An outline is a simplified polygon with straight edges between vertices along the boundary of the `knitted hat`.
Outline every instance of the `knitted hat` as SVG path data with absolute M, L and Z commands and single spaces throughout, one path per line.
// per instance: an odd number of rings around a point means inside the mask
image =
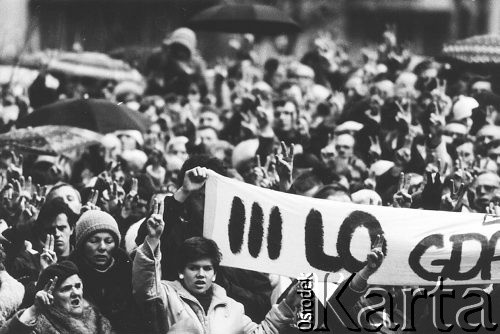
M 75 249 L 79 249 L 86 240 L 93 234 L 97 232 L 109 232 L 113 237 L 117 246 L 120 244 L 121 238 L 117 223 L 113 217 L 109 214 L 103 211 L 99 210 L 89 210 L 82 214 L 76 224 L 75 233 L 75 238 L 76 242 Z
M 186 47 L 190 52 L 192 56 L 195 52 L 197 43 L 195 32 L 188 28 L 183 27 L 178 29 L 177 29 L 167 38 L 163 42 L 163 44 L 168 46 L 177 43 L 182 45 Z
M 69 277 L 79 273 L 77 266 L 73 262 L 65 260 L 49 266 L 44 270 L 42 271 L 36 284 L 36 291 L 44 289 L 48 282 L 52 279 L 57 276 L 59 281 L 55 285 L 58 286 L 65 280 Z

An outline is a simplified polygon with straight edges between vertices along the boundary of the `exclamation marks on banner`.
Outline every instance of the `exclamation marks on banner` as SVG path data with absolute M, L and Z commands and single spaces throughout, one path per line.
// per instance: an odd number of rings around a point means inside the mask
M 278 258 L 280 255 L 282 244 L 282 225 L 283 223 L 281 213 L 278 207 L 274 206 L 272 209 L 270 215 L 268 233 L 267 243 L 268 247 L 268 252 L 270 259 L 274 260 Z
M 240 252 L 243 243 L 244 231 L 245 213 L 245 209 L 244 205 L 242 201 L 239 197 L 234 197 L 232 202 L 228 230 L 230 247 L 231 251 L 235 254 Z
M 235 195 L 232 202 L 228 228 L 228 232 L 230 248 L 233 254 L 240 253 L 243 245 L 244 233 L 246 220 L 245 207 L 242 200 Z M 261 252 L 264 235 L 264 213 L 262 208 L 259 203 L 255 202 L 252 205 L 248 238 L 248 249 L 251 256 L 257 258 Z M 273 207 L 270 212 L 267 239 L 267 245 L 269 258 L 273 260 L 277 259 L 280 255 L 282 246 L 282 218 L 281 213 L 278 207 Z
M 254 202 L 252 206 L 250 221 L 250 226 L 248 238 L 248 249 L 250 254 L 255 258 L 257 258 L 261 250 L 263 240 L 264 230 L 263 223 L 264 225 L 264 217 L 262 209 L 258 203 Z

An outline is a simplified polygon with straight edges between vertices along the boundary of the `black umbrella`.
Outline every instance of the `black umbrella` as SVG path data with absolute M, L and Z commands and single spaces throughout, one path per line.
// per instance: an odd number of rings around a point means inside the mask
M 195 15 L 189 20 L 187 26 L 196 30 L 235 33 L 250 33 L 262 35 L 273 35 L 285 33 L 294 33 L 300 31 L 298 24 L 284 12 L 271 6 L 251 4 L 253 5 L 237 4 L 234 5 L 219 5 L 206 9 Z
M 52 125 L 64 125 L 77 127 L 86 129 L 101 133 L 108 133 L 120 130 L 138 130 L 145 133 L 151 123 L 147 117 L 140 113 L 124 106 L 113 103 L 106 100 L 92 99 L 69 99 L 56 102 L 52 104 L 44 106 L 18 121 L 17 126 L 19 128 L 31 126 Z
M 97 133 L 86 129 L 57 125 L 48 125 L 32 128 L 32 127 L 13 130 L 0 135 L 0 146 L 14 148 L 18 150 L 47 155 L 59 155 L 76 148 L 89 146 L 101 142 L 103 135 Z

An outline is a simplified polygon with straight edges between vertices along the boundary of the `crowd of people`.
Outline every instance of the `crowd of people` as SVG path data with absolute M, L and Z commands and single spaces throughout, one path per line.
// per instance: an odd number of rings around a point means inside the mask
M 159 51 L 153 54 L 144 68 L 145 85 L 53 76 L 43 71 L 26 91 L 10 85 L 2 86 L 0 111 L 4 133 L 15 127 L 16 121 L 40 107 L 65 98 L 104 98 L 145 114 L 152 122 L 148 131 L 126 130 L 106 134 L 101 144 L 72 151 L 55 158 L 4 149 L 0 155 L 0 242 L 0 333 L 280 333 L 299 332 L 293 325 L 300 298 L 290 278 L 220 266 L 221 254 L 216 243 L 203 237 L 204 190 L 208 170 L 247 183 L 277 191 L 321 199 L 405 208 L 500 214 L 500 98 L 490 77 L 463 73 L 452 75 L 450 67 L 431 58 L 418 57 L 400 45 L 393 29 L 383 33 L 379 48 L 362 50 L 362 63 L 353 63 L 344 46 L 323 35 L 314 40 L 309 51 L 297 58 L 280 52 L 259 64 L 252 35 L 233 42 L 234 56 L 208 68 L 198 50 L 196 33 L 187 28 L 180 28 L 168 35 Z M 348 306 L 353 309 L 367 306 L 363 296 L 369 276 L 381 265 L 384 257 L 378 241 L 367 256 L 367 266 L 348 282 Z M 412 320 L 419 332 L 435 333 L 430 306 L 423 303 Z M 331 309 L 327 314 L 332 332 L 346 332 L 346 326 Z M 496 305 L 500 306 L 497 286 L 483 286 Z M 394 318 L 379 314 L 380 324 L 406 320 L 400 311 Z M 445 319 L 453 319 L 459 302 L 445 310 Z M 397 295 L 402 287 L 384 287 Z M 386 326 L 380 332 L 391 332 Z

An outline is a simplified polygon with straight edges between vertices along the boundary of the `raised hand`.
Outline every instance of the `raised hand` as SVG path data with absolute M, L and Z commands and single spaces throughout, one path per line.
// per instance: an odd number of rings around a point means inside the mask
M 448 166 L 449 167 L 447 162 L 442 163 L 441 159 L 437 159 L 437 160 L 434 165 L 434 163 L 429 163 L 426 167 L 426 172 L 436 173 L 443 177 L 444 178 L 447 174 L 449 170 Z
M 448 115 L 451 109 L 453 103 L 450 97 L 446 94 L 447 88 L 447 82 L 444 78 L 443 80 L 438 79 L 436 80 L 437 86 L 431 93 L 435 102 L 436 102 L 443 115 Z
M 190 193 L 199 190 L 204 186 L 208 176 L 208 172 L 207 168 L 203 167 L 196 167 L 188 171 L 187 171 L 184 177 L 182 189 Z
M 163 201 L 155 197 L 153 205 L 152 213 L 146 223 L 148 235 L 147 236 L 147 240 L 153 251 L 157 247 L 160 241 L 160 238 L 164 230 L 165 224 L 163 217 L 164 206 Z
M 356 274 L 351 283 L 351 287 L 357 291 L 363 291 L 367 286 L 367 282 L 370 276 L 378 270 L 382 264 L 385 257 L 383 249 L 384 242 L 385 240 L 383 235 L 379 234 L 376 239 L 371 248 L 371 252 L 367 254 L 367 264 Z
M 474 162 L 472 163 L 471 170 L 472 175 L 475 177 L 482 173 L 482 172 L 486 171 L 487 165 L 488 167 L 489 159 L 487 158 L 479 156 L 481 155 L 476 155 Z
M 19 197 L 24 197 L 30 200 L 32 199 L 33 189 L 31 176 L 28 177 L 28 179 L 25 179 L 24 176 L 20 176 L 19 180 L 14 180 L 13 182 L 14 188 L 14 192 L 18 194 L 16 195 Z
M 132 184 L 130 190 L 127 194 L 125 198 L 125 202 L 127 203 L 127 202 L 131 203 L 138 200 L 138 179 L 136 178 L 132 178 Z
M 500 216 L 500 208 L 499 203 L 490 202 L 488 206 L 486 208 L 486 213 L 490 215 L 499 216 Z
M 409 193 L 408 191 L 410 186 L 410 181 L 409 176 L 404 174 L 405 173 L 400 173 L 400 176 L 398 186 L 398 190 L 393 196 L 393 207 L 402 208 L 410 208 L 412 203 L 412 197 Z
M 50 234 L 48 234 L 46 238 L 45 244 L 43 250 L 43 251 L 40 256 L 40 263 L 42 270 L 53 264 L 57 263 L 57 256 L 54 250 L 55 239 L 54 235 Z
M 431 112 L 430 117 L 429 119 L 432 125 L 431 127 L 431 132 L 434 132 L 436 130 L 432 131 L 432 129 L 442 128 L 446 123 L 445 119 L 445 115 L 441 108 L 439 107 L 438 103 L 435 102 L 432 104 L 434 108 L 432 114 Z
M 439 172 L 435 174 L 429 171 L 426 174 L 426 182 L 424 188 L 422 192 L 422 205 L 424 209 L 434 210 L 438 210 L 440 209 L 442 189 L 442 183 L 441 178 Z
M 398 108 L 398 111 L 396 117 L 397 120 L 403 120 L 409 127 L 412 123 L 411 101 L 408 101 L 408 102 L 405 109 L 398 101 L 394 101 Z
M 49 281 L 46 285 L 43 290 L 38 291 L 35 296 L 35 300 L 34 305 L 36 315 L 37 314 L 41 312 L 43 308 L 47 307 L 52 305 L 54 301 L 53 292 L 57 283 L 59 277 L 55 276 L 54 279 L 49 280 Z
M 122 218 L 126 218 L 130 216 L 137 205 L 139 199 L 138 192 L 138 179 L 136 178 L 132 178 L 132 184 L 129 192 L 127 193 L 123 202 L 121 213 Z
M 464 167 L 464 162 L 460 158 L 455 160 L 455 170 L 453 176 L 455 180 L 465 184 L 465 186 L 469 186 L 474 180 L 473 172 L 472 171 L 469 167 L 465 166 Z
M 45 202 L 47 191 L 47 187 L 45 186 L 41 186 L 38 184 L 36 184 L 32 193 L 31 200 L 31 204 L 37 208 L 39 211 Z
M 265 170 L 261 165 L 260 155 L 256 155 L 255 158 L 255 162 L 254 166 L 251 170 L 246 178 L 246 181 L 251 184 L 259 186 L 263 186 L 262 184 L 265 179 L 266 175 L 265 176 L 266 172 Z
M 381 265 L 383 261 L 385 256 L 383 252 L 383 245 L 384 239 L 383 235 L 378 235 L 376 240 L 372 246 L 370 253 L 367 256 L 367 266 L 370 272 L 372 273 L 376 271 Z
M 18 229 L 24 231 L 29 231 L 32 227 L 38 217 L 39 209 L 29 203 L 26 198 L 22 197 L 19 203 L 19 211 L 20 213 L 15 223 Z
M 96 189 L 92 189 L 88 199 L 85 205 L 82 207 L 81 212 L 82 213 L 91 210 L 99 210 L 101 209 L 97 206 L 97 202 L 99 197 L 99 191 Z
M 125 196 L 125 192 L 122 187 L 117 184 L 116 180 L 109 183 L 109 179 L 105 188 L 107 188 L 102 193 L 103 210 L 114 213 L 122 207 L 123 201 Z
M 281 143 L 281 153 L 275 155 L 277 164 L 276 165 L 276 169 L 280 179 L 280 185 L 286 186 L 291 186 L 292 182 L 293 163 L 294 157 L 294 144 L 291 144 L 289 149 L 283 141 Z
M 14 151 L 10 151 L 10 155 L 12 156 L 12 162 L 10 166 L 9 166 L 7 170 L 9 178 L 13 179 L 17 179 L 23 175 L 23 155 L 21 154 L 17 156 Z
M 466 190 L 465 184 L 462 182 L 458 190 L 455 189 L 455 183 L 452 179 L 450 182 L 450 192 L 446 194 L 442 197 L 441 209 L 447 211 L 453 211 L 457 212 L 461 210 L 463 204 L 462 201 L 464 197 Z

